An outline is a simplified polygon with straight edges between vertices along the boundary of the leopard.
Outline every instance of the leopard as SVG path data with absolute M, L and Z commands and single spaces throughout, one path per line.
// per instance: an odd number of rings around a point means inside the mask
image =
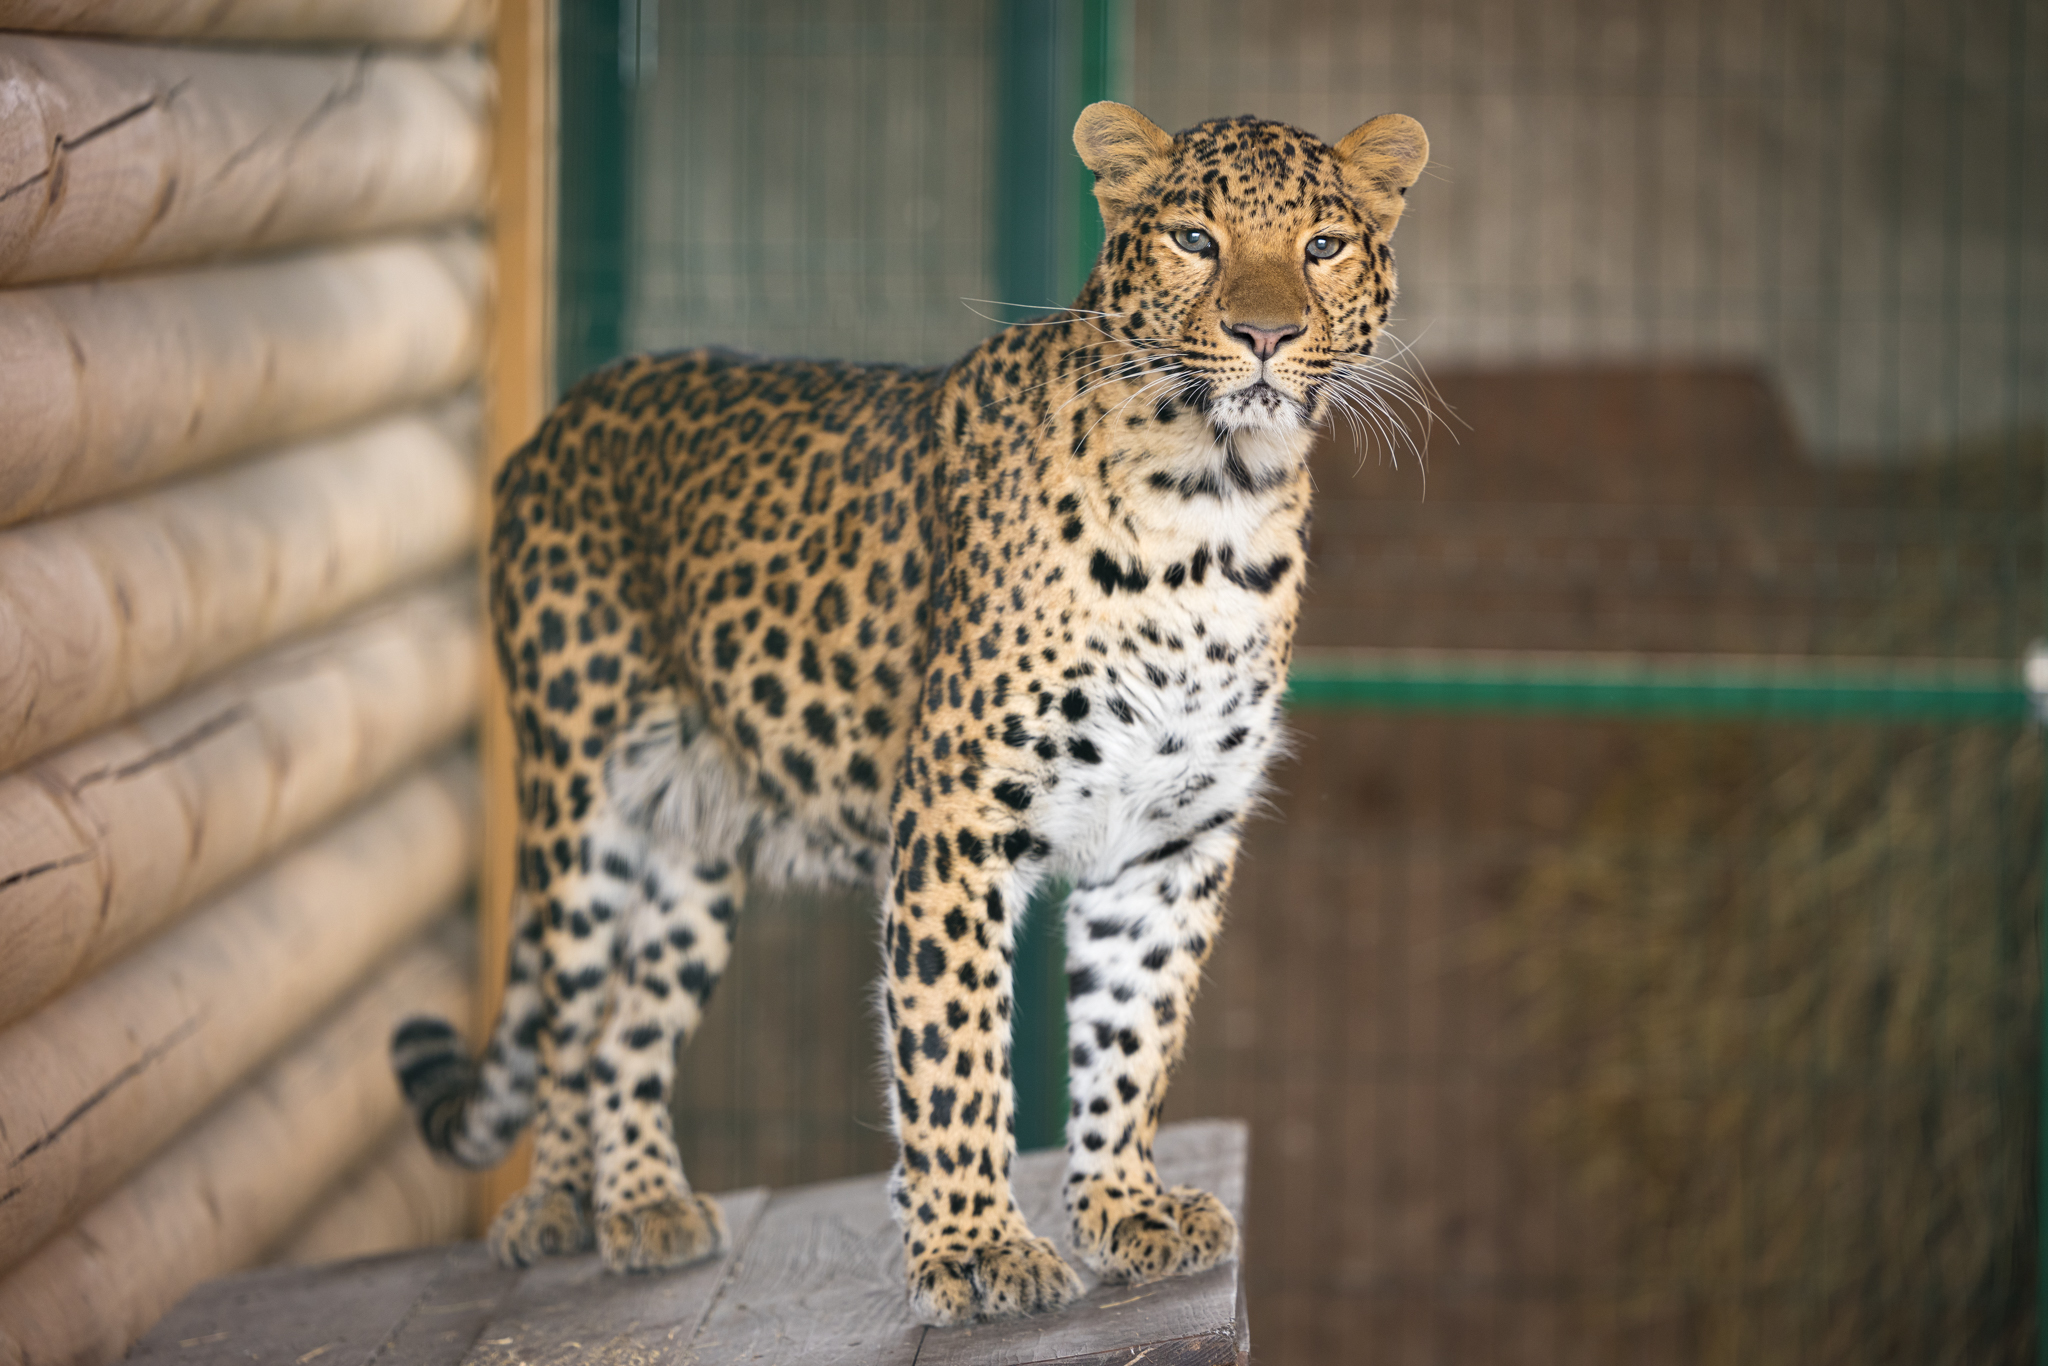
M 1422 126 L 1399 113 L 1372 118 L 1332 145 L 1289 124 L 1245 116 L 1209 120 L 1171 136 L 1130 106 L 1099 101 L 1080 113 L 1072 141 L 1093 178 L 1104 243 L 1075 304 L 1001 329 L 945 368 L 763 359 L 704 349 L 627 358 L 579 381 L 496 476 L 487 563 L 492 634 L 516 737 L 517 873 L 504 1004 L 480 1057 L 442 1019 L 410 1018 L 393 1035 L 392 1059 L 416 1124 L 434 1151 L 474 1168 L 496 1164 L 535 1121 L 531 1181 L 496 1214 L 488 1244 L 503 1265 L 595 1249 L 616 1272 L 665 1271 L 720 1254 L 732 1241 L 721 1207 L 686 1181 L 670 1108 L 679 1056 L 726 968 L 748 886 L 847 882 L 878 892 L 882 1082 L 897 1155 L 888 1184 L 910 1314 L 934 1326 L 1057 1310 L 1083 1292 L 1058 1244 L 1027 1226 L 1009 1180 L 1017 1150 L 1010 1033 L 1020 919 L 1040 888 L 1063 881 L 1069 1096 L 1062 1198 L 1071 1254 L 1102 1281 L 1140 1283 L 1203 1271 L 1238 1255 L 1238 1224 L 1214 1193 L 1161 1182 L 1152 1149 L 1247 823 L 1284 741 L 1281 709 L 1308 560 L 1312 444 L 1374 364 L 1397 290 L 1390 239 L 1430 152 Z

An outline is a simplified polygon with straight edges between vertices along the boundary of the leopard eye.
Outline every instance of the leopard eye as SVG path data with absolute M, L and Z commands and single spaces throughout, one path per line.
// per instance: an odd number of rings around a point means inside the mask
M 1318 235 L 1307 242 L 1306 251 L 1310 257 L 1319 260 L 1330 260 L 1342 252 L 1345 243 L 1342 239 L 1326 235 Z
M 1172 231 L 1170 235 L 1172 241 L 1179 248 L 1192 254 L 1210 256 L 1215 255 L 1216 245 L 1211 235 L 1201 228 L 1180 228 Z

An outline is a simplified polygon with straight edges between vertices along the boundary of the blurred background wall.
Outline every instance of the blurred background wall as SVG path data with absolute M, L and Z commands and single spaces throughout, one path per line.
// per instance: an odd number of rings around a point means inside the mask
M 717 344 L 769 355 L 876 358 L 930 364 L 952 360 L 993 329 L 961 301 L 991 296 L 988 228 L 993 205 L 992 13 L 988 6 L 934 2 L 826 6 L 711 2 L 661 4 L 650 40 L 659 55 L 639 87 L 634 279 L 628 325 L 635 348 Z

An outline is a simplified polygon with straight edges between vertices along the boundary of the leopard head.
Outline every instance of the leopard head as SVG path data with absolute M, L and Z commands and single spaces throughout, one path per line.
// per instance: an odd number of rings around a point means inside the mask
M 1160 393 L 1205 415 L 1221 438 L 1254 431 L 1307 434 L 1358 386 L 1388 317 L 1396 284 L 1390 241 L 1411 186 L 1428 160 L 1428 140 L 1421 126 L 1408 116 L 1388 113 L 1361 125 L 1333 147 L 1289 125 L 1243 117 L 1207 121 L 1172 137 L 1127 105 L 1101 101 L 1082 111 L 1073 136 L 1078 153 L 1093 173 L 1106 242 L 1091 289 L 1106 328 L 1143 353 Z

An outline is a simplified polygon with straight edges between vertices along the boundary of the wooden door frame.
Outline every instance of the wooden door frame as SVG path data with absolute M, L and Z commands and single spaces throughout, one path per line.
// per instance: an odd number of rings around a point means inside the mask
M 480 594 L 487 583 L 492 481 L 505 460 L 538 426 L 552 400 L 556 170 L 556 0 L 499 0 L 493 45 L 497 81 L 492 212 L 493 304 L 485 386 L 485 449 L 480 465 Z M 486 606 L 479 732 L 482 826 L 481 859 L 477 877 L 477 979 L 472 1037 L 482 1048 L 502 1002 L 510 940 L 517 828 L 513 774 L 514 740 Z M 480 1234 L 503 1202 L 525 1185 L 532 1154 L 531 1129 L 509 1159 L 479 1177 L 474 1222 Z

